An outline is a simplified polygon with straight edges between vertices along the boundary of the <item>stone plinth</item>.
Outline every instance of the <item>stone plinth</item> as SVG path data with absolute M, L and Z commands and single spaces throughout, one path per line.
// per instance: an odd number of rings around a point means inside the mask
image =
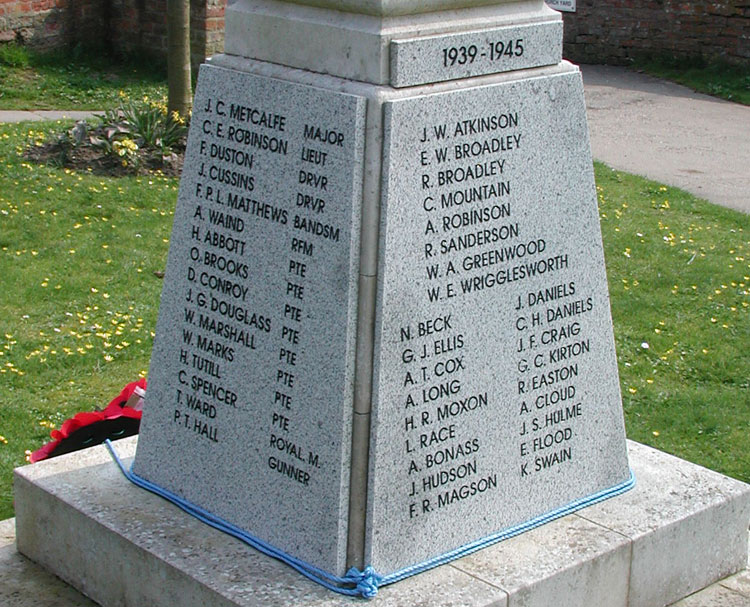
M 630 462 L 640 483 L 631 491 L 480 552 L 382 589 L 370 604 L 375 606 L 422 605 L 502 606 L 595 605 L 603 607 L 656 607 L 671 603 L 746 566 L 750 496 L 749 486 L 639 444 L 629 443 Z M 163 607 L 202 605 L 232 606 L 307 605 L 314 607 L 351 605 L 352 599 L 332 594 L 280 563 L 203 524 L 162 499 L 132 485 L 123 476 L 103 446 L 17 469 L 15 480 L 18 551 L 46 567 L 105 607 L 127 604 Z M 129 462 L 135 450 L 136 437 L 116 442 L 115 449 Z

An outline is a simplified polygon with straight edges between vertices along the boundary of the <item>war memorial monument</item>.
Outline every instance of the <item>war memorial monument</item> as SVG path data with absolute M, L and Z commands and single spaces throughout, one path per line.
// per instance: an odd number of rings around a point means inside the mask
M 750 497 L 748 486 L 626 440 L 581 76 L 578 68 L 562 59 L 562 18 L 541 1 L 383 0 L 314 1 L 240 0 L 227 8 L 225 54 L 211 58 L 200 69 L 139 438 L 114 445 L 131 470 L 127 481 L 103 447 L 17 472 L 18 547 L 102 604 L 337 605 L 353 601 L 330 590 L 369 597 L 384 604 L 664 605 L 744 566 Z M 76 567 L 39 548 L 46 524 L 68 528 L 66 551 L 80 552 Z M 85 554 L 103 552 L 138 575 L 127 583 Z M 71 496 L 62 490 L 78 483 L 89 487 Z

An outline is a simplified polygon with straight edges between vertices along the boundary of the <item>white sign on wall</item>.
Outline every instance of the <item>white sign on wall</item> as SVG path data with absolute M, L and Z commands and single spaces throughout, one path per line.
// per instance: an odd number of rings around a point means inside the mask
M 576 12 L 576 0 L 546 0 L 547 5 L 556 10 L 566 12 Z

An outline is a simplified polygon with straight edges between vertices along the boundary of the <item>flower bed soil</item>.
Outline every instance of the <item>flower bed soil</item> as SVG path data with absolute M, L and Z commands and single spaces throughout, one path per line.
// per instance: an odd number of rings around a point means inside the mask
M 55 141 L 37 145 L 31 145 L 25 152 L 25 157 L 34 162 L 62 167 L 84 172 L 89 171 L 96 175 L 119 177 L 137 175 L 144 175 L 159 170 L 164 176 L 180 177 L 184 159 L 184 148 L 174 150 L 170 156 L 164 157 L 157 153 L 147 150 L 138 150 L 137 155 L 137 162 L 123 164 L 122 158 L 107 152 L 91 144 L 83 143 L 73 146 L 66 142 Z

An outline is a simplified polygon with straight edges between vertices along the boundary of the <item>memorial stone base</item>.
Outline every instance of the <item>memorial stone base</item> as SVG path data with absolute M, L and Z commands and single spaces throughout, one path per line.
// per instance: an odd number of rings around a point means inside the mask
M 750 486 L 642 445 L 629 442 L 629 459 L 639 482 L 633 490 L 456 561 L 383 588 L 370 604 L 377 606 L 446 606 L 607 607 L 662 607 L 746 567 L 750 513 Z M 103 606 L 146 605 L 153 607 L 285 606 L 327 607 L 350 605 L 358 599 L 339 596 L 309 581 L 288 567 L 205 525 L 169 503 L 127 481 L 103 445 L 15 470 L 17 549 Z M 116 451 L 128 462 L 132 461 L 137 438 L 114 442 Z

